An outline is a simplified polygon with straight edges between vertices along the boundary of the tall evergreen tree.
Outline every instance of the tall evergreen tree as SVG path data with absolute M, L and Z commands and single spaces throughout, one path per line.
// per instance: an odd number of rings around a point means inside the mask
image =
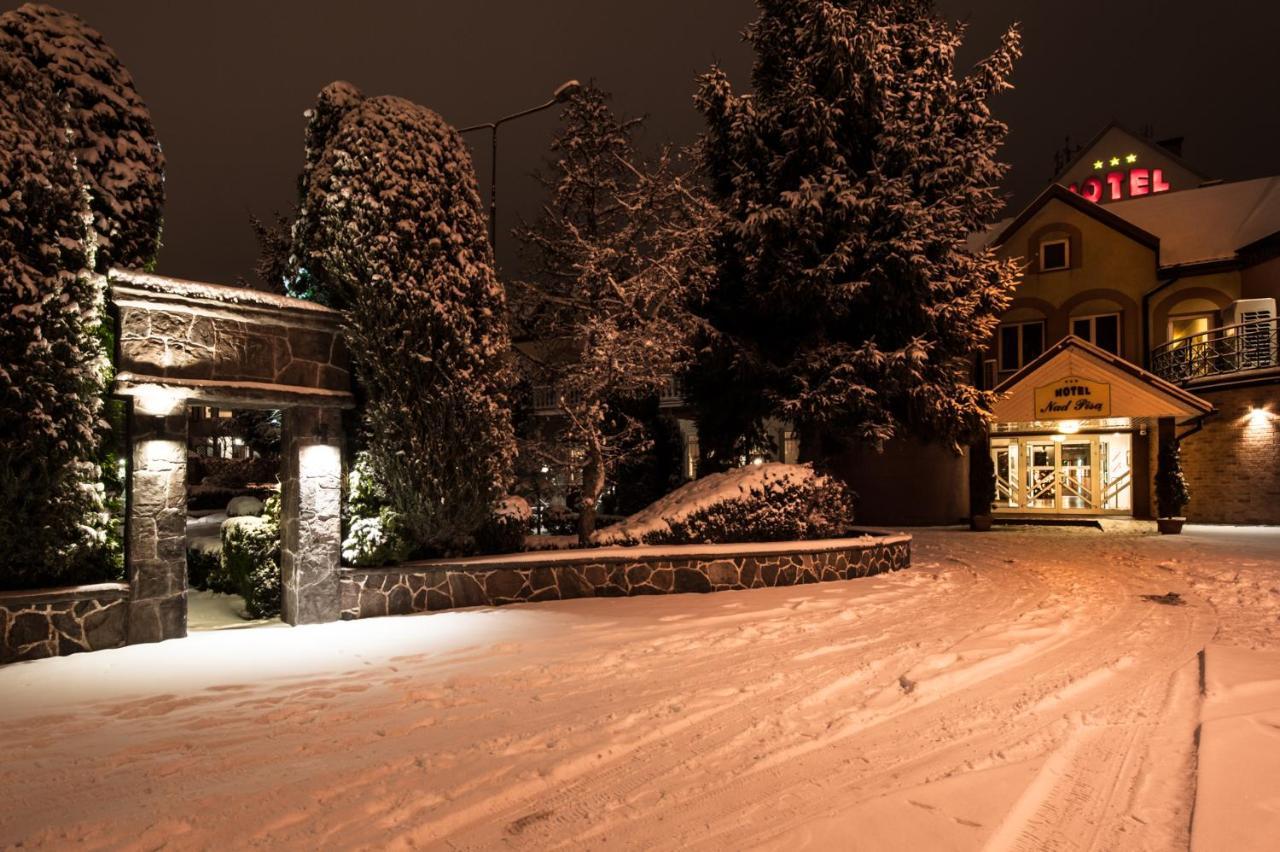
M 327 86 L 310 116 L 301 208 L 294 229 L 294 284 L 341 311 L 363 396 L 363 436 L 373 476 L 389 497 L 402 525 L 424 551 L 458 548 L 484 521 L 509 480 L 515 446 L 505 397 L 510 375 L 505 362 L 509 349 L 504 292 L 496 278 L 471 160 L 458 133 L 430 109 L 390 96 L 365 98 L 348 83 Z
M 651 443 L 641 422 L 629 412 L 635 402 L 654 395 L 690 360 L 693 324 L 686 302 L 709 271 L 704 233 L 710 213 L 696 183 L 676 171 L 669 151 L 647 164 L 636 151 L 632 133 L 638 122 L 616 118 L 609 106 L 607 94 L 590 85 L 571 98 L 562 113 L 562 127 L 551 144 L 555 158 L 542 178 L 549 196 L 537 223 L 517 230 L 529 257 L 534 276 L 517 286 L 515 302 L 528 334 L 542 341 L 550 355 L 537 365 L 535 379 L 552 387 L 565 422 L 554 442 L 536 445 L 556 463 L 581 468 L 578 539 L 585 544 L 592 538 L 598 501 L 618 465 L 646 451 Z
M 996 188 L 1006 168 L 994 157 L 1007 128 L 992 116 L 988 101 L 1005 88 L 1020 47 L 1017 28 L 1009 29 L 995 53 L 958 78 L 953 63 L 965 29 L 940 18 L 929 0 L 759 0 L 760 16 L 744 33 L 756 52 L 752 94 L 737 94 L 719 67 L 702 76 L 695 102 L 709 124 L 701 145 L 713 194 L 722 214 L 714 241 L 718 273 L 700 309 L 714 331 L 703 350 L 702 378 L 693 387 L 701 411 L 718 416 L 703 422 L 703 447 L 724 451 L 747 442 L 769 411 L 791 419 L 800 431 L 803 456 L 822 463 L 843 439 L 878 443 L 906 431 L 955 444 L 984 424 L 993 398 L 970 384 L 973 355 L 988 341 L 1016 281 L 1016 266 L 968 249 L 965 238 L 992 221 L 1002 205 Z

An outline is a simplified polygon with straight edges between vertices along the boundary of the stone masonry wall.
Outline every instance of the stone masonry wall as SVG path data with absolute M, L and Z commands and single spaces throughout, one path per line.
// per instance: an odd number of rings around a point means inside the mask
M 186 550 L 185 529 L 187 506 L 186 481 L 187 447 L 187 417 L 185 409 L 161 416 L 140 413 L 136 408 L 130 419 L 133 444 L 131 484 L 127 502 L 127 572 L 131 590 L 127 640 L 131 644 L 186 636 L 187 606 Z
M 1217 413 L 1205 421 L 1203 429 L 1182 441 L 1182 461 L 1192 499 L 1184 511 L 1190 523 L 1257 524 L 1280 524 L 1280 385 L 1271 384 L 1220 390 L 1195 390 L 1198 394 L 1215 405 Z M 1266 408 L 1266 414 L 1252 419 L 1248 414 L 1252 408 Z
M 0 593 L 0 664 L 123 646 L 126 636 L 128 587 L 124 584 L 102 584 L 96 586 Z
M 864 577 L 910 566 L 910 536 L 896 535 L 865 542 L 847 542 L 831 549 L 751 555 L 727 555 L 651 556 L 593 558 L 587 551 L 581 558 L 522 561 L 509 566 L 488 562 L 476 566 L 461 562 L 429 562 L 375 569 L 345 568 L 340 571 L 341 617 L 346 620 L 475 606 L 493 606 L 513 603 L 571 598 L 722 591 L 793 585 Z
M 341 415 L 337 410 L 299 407 L 285 411 L 282 426 L 281 523 L 282 618 L 289 624 L 319 623 L 338 619 L 338 571 L 341 555 Z
M 119 372 L 173 380 L 207 380 L 236 383 L 246 382 L 346 392 L 350 385 L 350 359 L 338 327 L 337 314 L 322 308 L 296 306 L 296 300 L 282 300 L 282 304 L 223 304 L 215 299 L 225 288 L 208 285 L 188 293 L 180 288 L 185 282 L 166 282 L 169 291 L 138 293 L 121 284 L 114 284 L 113 299 L 119 315 Z

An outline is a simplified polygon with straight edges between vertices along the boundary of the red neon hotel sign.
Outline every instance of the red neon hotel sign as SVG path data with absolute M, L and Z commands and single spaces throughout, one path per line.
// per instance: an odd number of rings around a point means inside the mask
M 1109 161 L 1095 160 L 1092 166 L 1101 174 L 1086 178 L 1078 184 L 1068 185 L 1069 190 L 1093 202 L 1110 201 L 1132 198 L 1169 191 L 1171 187 L 1164 177 L 1162 168 L 1136 167 L 1137 157 L 1134 153 L 1122 158 L 1112 156 Z M 1123 164 L 1128 168 L 1117 168 Z M 1103 172 L 1110 165 L 1110 170 Z

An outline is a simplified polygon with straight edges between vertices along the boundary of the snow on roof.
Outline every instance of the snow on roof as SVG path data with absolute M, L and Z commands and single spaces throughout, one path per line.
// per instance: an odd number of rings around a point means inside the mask
M 1280 176 L 1211 185 L 1106 204 L 1106 209 L 1160 239 L 1160 265 L 1164 267 L 1234 258 L 1238 249 L 1280 230 Z
M 1280 231 L 1280 175 L 1236 182 L 1222 183 L 1104 204 L 1103 209 L 1159 239 L 1159 261 L 1162 268 L 1234 258 L 1240 248 Z M 970 250 L 979 251 L 1001 235 L 1015 218 L 1006 218 L 968 237 Z M 1040 203 L 1043 195 L 1031 203 Z

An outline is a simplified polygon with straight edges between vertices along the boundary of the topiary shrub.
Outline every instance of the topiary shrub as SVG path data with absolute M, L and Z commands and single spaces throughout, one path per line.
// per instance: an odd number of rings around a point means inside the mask
M 970 449 L 970 513 L 974 516 L 991 515 L 996 497 L 995 467 L 989 446 L 985 441 L 976 443 Z
M 708 544 L 816 539 L 847 535 L 853 523 L 856 498 L 839 480 L 815 474 L 808 465 L 774 464 L 747 466 L 702 478 L 676 491 L 622 523 L 604 529 L 598 538 L 600 544 Z
M 147 107 L 136 90 L 132 76 L 100 34 L 74 15 L 47 5 L 29 3 L 0 16 L 0 39 L 8 37 L 4 49 L 26 58 L 50 84 L 59 101 L 67 106 L 62 119 L 67 127 L 81 180 L 87 187 L 97 250 L 93 268 L 102 273 L 113 267 L 150 268 L 159 250 L 164 198 L 164 159 Z
M 491 251 L 470 158 L 459 134 L 432 111 L 396 97 L 365 97 L 349 83 L 334 83 L 324 89 L 310 115 L 300 211 L 294 231 L 295 288 L 341 310 L 358 381 L 364 394 L 362 434 L 370 469 L 416 552 L 455 550 L 469 542 L 510 479 L 514 450 L 510 413 L 504 397 L 511 375 L 505 361 L 509 349 L 504 292 L 493 272 Z
M 491 515 L 475 534 L 477 551 L 487 554 L 520 552 L 525 549 L 525 538 L 528 533 L 532 512 L 526 500 L 518 496 L 508 495 L 499 502 Z
M 1180 516 L 1190 499 L 1189 489 L 1181 467 L 1179 442 L 1175 439 L 1167 439 L 1160 442 L 1157 458 L 1157 470 L 1155 478 L 1157 508 L 1159 517 L 1168 518 Z
M 233 588 L 244 599 L 247 616 L 254 619 L 274 617 L 280 614 L 282 594 L 280 560 L 279 497 L 268 500 L 263 516 L 244 516 L 228 519 L 222 526 L 221 567 Z
M 103 426 L 101 394 L 109 364 L 97 335 L 103 308 L 103 283 L 87 273 L 92 264 L 92 239 L 86 228 L 88 202 L 65 129 L 62 103 L 46 78 L 13 49 L 10 38 L 0 31 L 0 318 L 0 531 L 0 572 L 5 588 L 24 588 L 103 580 L 110 562 L 104 494 L 96 459 L 100 432 Z

